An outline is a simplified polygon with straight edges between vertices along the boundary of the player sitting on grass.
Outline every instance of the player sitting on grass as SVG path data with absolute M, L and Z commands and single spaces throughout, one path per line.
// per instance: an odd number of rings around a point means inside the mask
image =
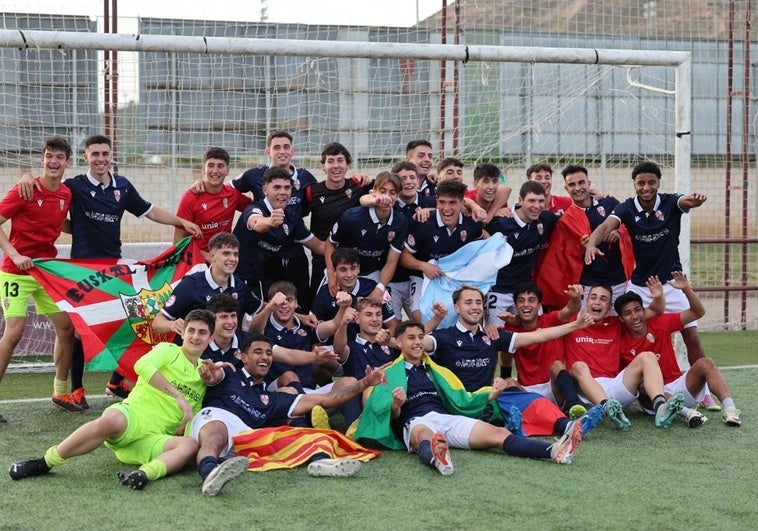
M 246 431 L 267 426 L 279 426 L 287 424 L 292 418 L 307 414 L 316 406 L 328 408 L 335 407 L 358 395 L 371 386 L 386 383 L 386 375 L 381 371 L 366 367 L 365 376 L 360 380 L 344 377 L 345 382 L 340 389 L 324 394 L 297 394 L 296 389 L 283 387 L 274 392 L 267 392 L 265 380 L 273 361 L 272 341 L 264 335 L 258 334 L 251 337 L 242 354 L 243 367 L 237 372 L 230 367 L 225 368 L 222 378 L 209 387 L 204 402 L 204 408 L 194 417 L 190 435 L 201 444 L 197 456 L 198 470 L 203 480 L 202 493 L 209 496 L 215 496 L 227 482 L 247 469 L 249 460 L 243 456 L 234 457 L 232 450 L 232 437 Z M 361 462 L 355 459 L 332 459 L 325 451 L 320 451 L 311 457 L 307 470 L 310 475 L 345 477 L 354 475 L 360 468 Z M 203 366 L 200 371 L 210 371 L 214 368 Z M 227 459 L 219 464 L 220 458 Z
M 522 457 L 545 458 L 563 464 L 571 463 L 573 454 L 583 438 L 581 422 L 573 422 L 571 430 L 552 445 L 544 441 L 524 439 L 503 428 L 476 419 L 487 404 L 502 392 L 504 380 L 497 378 L 492 388 L 484 388 L 472 393 L 465 392 L 460 383 L 451 372 L 433 362 L 423 351 L 424 327 L 418 323 L 407 320 L 396 328 L 396 343 L 402 354 L 395 363 L 386 369 L 389 385 L 375 388 L 367 398 L 356 436 L 375 440 L 390 447 L 401 448 L 395 437 L 401 436 L 408 450 L 416 453 L 422 463 L 437 469 L 445 476 L 454 472 L 447 446 L 466 449 L 501 449 L 507 454 Z
M 664 390 L 667 395 L 684 394 L 684 406 L 678 413 L 687 420 L 689 427 L 694 428 L 703 424 L 708 419 L 694 408 L 701 402 L 709 390 L 721 401 L 723 409 L 723 421 L 730 426 L 741 426 L 740 412 L 736 407 L 725 379 L 723 375 L 711 358 L 703 357 L 696 360 L 688 370 L 682 373 L 678 363 L 671 338 L 672 333 L 679 331 L 688 324 L 704 316 L 705 310 L 702 302 L 692 289 L 685 274 L 676 270 L 668 284 L 682 291 L 690 304 L 690 308 L 681 312 L 663 314 L 646 320 L 640 295 L 630 291 L 615 300 L 615 309 L 624 325 L 621 337 L 621 355 L 623 364 L 631 364 L 639 353 L 649 351 L 654 352 L 660 366 L 665 385 Z M 652 413 L 650 398 L 640 392 L 640 401 L 646 412 Z
M 135 363 L 135 370 L 139 377 L 136 386 L 124 401 L 109 406 L 99 418 L 84 424 L 60 443 L 49 448 L 42 458 L 16 462 L 10 466 L 9 473 L 14 480 L 46 474 L 54 467 L 61 465 L 70 458 L 92 452 L 103 444 L 114 452 L 121 462 L 132 465 L 141 465 L 139 469 L 120 471 L 118 475 L 119 482 L 124 486 L 137 490 L 144 488 L 149 482 L 179 471 L 197 454 L 198 446 L 194 440 L 183 435 L 188 422 L 200 408 L 206 389 L 206 385 L 221 378 L 222 368 L 199 358 L 210 342 L 214 327 L 214 315 L 206 310 L 193 310 L 184 318 L 183 343 L 181 347 L 171 343 L 160 343 Z

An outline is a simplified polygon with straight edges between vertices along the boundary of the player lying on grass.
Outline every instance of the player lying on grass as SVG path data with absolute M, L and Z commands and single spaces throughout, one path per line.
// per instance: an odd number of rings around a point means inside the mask
M 468 449 L 500 449 L 509 455 L 549 459 L 562 464 L 571 463 L 574 452 L 582 440 L 582 427 L 580 422 L 573 423 L 571 430 L 552 445 L 544 441 L 522 438 L 503 428 L 476 419 L 487 404 L 502 392 L 504 380 L 497 378 L 492 388 L 484 388 L 472 393 L 464 391 L 453 373 L 433 362 L 423 351 L 424 328 L 418 322 L 406 321 L 396 328 L 396 343 L 403 355 L 386 370 L 390 386 L 375 387 L 369 395 L 355 437 L 372 439 L 393 448 L 402 448 L 396 437 L 401 437 L 409 451 L 416 453 L 422 463 L 438 470 L 444 475 L 450 475 L 454 471 L 448 447 Z
M 130 395 L 122 402 L 109 406 L 99 418 L 84 424 L 60 443 L 49 448 L 42 458 L 14 462 L 8 471 L 13 480 L 46 474 L 54 467 L 61 465 L 70 458 L 92 452 L 102 444 L 112 450 L 122 463 L 141 466 L 137 469 L 120 471 L 117 478 L 122 485 L 137 490 L 144 488 L 149 482 L 179 471 L 197 454 L 198 446 L 196 441 L 183 435 L 188 422 L 200 408 L 206 389 L 206 384 L 221 379 L 222 368 L 207 360 L 200 360 L 201 355 L 210 342 L 214 327 L 215 317 L 209 310 L 193 310 L 184 318 L 183 343 L 181 347 L 171 343 L 160 343 L 135 363 L 135 370 L 138 375 L 138 381 Z
M 274 392 L 266 391 L 265 379 L 273 362 L 272 341 L 265 336 L 258 334 L 253 336 L 244 347 L 242 357 L 243 366 L 238 372 L 226 366 L 220 379 L 209 385 L 204 401 L 204 406 L 193 419 L 190 436 L 201 444 L 197 456 L 198 470 L 203 481 L 202 493 L 213 497 L 219 492 L 226 482 L 242 473 L 248 466 L 248 459 L 244 457 L 234 457 L 232 437 L 246 431 L 267 426 L 281 426 L 286 424 L 294 417 L 306 415 L 316 406 L 327 408 L 335 407 L 358 395 L 371 386 L 386 383 L 386 376 L 382 371 L 366 367 L 364 377 L 360 380 L 345 377 L 346 382 L 339 388 L 325 394 L 298 394 L 294 388 L 283 387 Z M 320 451 L 311 457 L 307 470 L 310 475 L 345 477 L 354 475 L 360 468 L 361 462 L 355 459 L 333 459 L 326 452 Z M 208 378 L 212 377 L 213 367 L 202 366 L 201 373 L 208 371 Z
M 702 302 L 693 290 L 685 274 L 679 271 L 674 271 L 669 285 L 683 292 L 690 306 L 687 310 L 675 313 L 667 313 L 647 319 L 642 306 L 643 300 L 637 293 L 629 292 L 616 299 L 615 304 L 616 311 L 624 325 L 621 336 L 621 350 L 622 364 L 630 365 L 639 353 L 648 352 L 654 353 L 662 372 L 665 392 L 668 396 L 681 393 L 684 398 L 683 408 L 678 413 L 687 420 L 689 426 L 694 428 L 702 425 L 708 419 L 695 409 L 709 391 L 721 401 L 723 409 L 723 421 L 730 426 L 741 426 L 740 412 L 736 407 L 725 378 L 712 359 L 707 357 L 698 358 L 688 370 L 682 373 L 678 363 L 671 338 L 672 333 L 680 331 L 691 322 L 703 317 L 705 310 Z M 646 412 L 652 413 L 651 401 L 647 394 L 640 393 L 640 402 Z

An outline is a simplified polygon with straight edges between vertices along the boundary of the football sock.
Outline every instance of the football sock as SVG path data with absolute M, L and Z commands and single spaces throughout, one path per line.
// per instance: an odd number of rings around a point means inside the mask
M 207 456 L 201 459 L 197 466 L 198 468 L 198 472 L 203 482 L 211 472 L 214 469 L 218 466 L 219 462 L 218 458 L 214 456 Z
M 167 475 L 167 468 L 165 463 L 159 459 L 156 458 L 138 468 L 145 473 L 149 481 L 154 481 Z
M 568 425 L 570 421 L 567 417 L 561 417 L 556 420 L 554 424 L 553 433 L 560 434 L 564 434 Z
M 320 460 L 326 459 L 330 459 L 331 457 L 328 453 L 324 452 L 319 452 L 310 457 L 307 463 L 311 463 Z
M 727 408 L 735 408 L 736 406 L 732 398 L 731 397 L 727 397 L 722 400 L 721 401 L 722 408 L 726 409 Z
M 60 456 L 57 449 L 57 445 L 53 445 L 46 452 L 44 458 L 46 465 L 51 468 L 65 463 L 65 459 Z
M 110 383 L 114 385 L 118 385 L 120 383 L 124 380 L 124 376 L 116 371 L 117 370 L 114 370 L 111 375 L 109 382 Z
M 660 394 L 656 396 L 655 396 L 652 401 L 653 405 L 653 411 L 657 412 L 660 407 L 666 402 L 664 395 Z
M 54 393 L 57 397 L 57 395 L 64 395 L 68 393 L 68 382 L 60 380 L 54 378 Z
M 543 458 L 550 458 L 550 446 L 546 441 L 531 440 L 511 434 L 504 441 L 502 445 L 503 450 L 506 454 L 520 457 Z
M 70 369 L 71 385 L 72 391 L 83 387 L 84 357 L 83 345 L 80 338 L 75 337 L 73 341 L 73 347 L 72 360 Z
M 346 402 L 340 406 L 340 410 L 343 414 L 345 427 L 348 427 L 361 415 L 362 409 L 361 397 L 359 396 L 351 399 Z
M 420 461 L 424 464 L 433 468 L 434 468 L 434 459 L 431 446 L 431 440 L 425 440 L 420 442 L 419 447 L 417 450 L 417 454 Z
M 578 395 L 576 383 L 575 382 L 567 370 L 563 369 L 558 374 L 556 378 L 556 384 L 560 393 L 564 399 L 566 411 L 575 405 L 580 404 L 580 400 Z

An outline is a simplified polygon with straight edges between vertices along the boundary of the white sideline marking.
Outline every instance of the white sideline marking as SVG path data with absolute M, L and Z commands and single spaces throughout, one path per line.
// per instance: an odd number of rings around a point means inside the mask
M 10 399 L 0 400 L 0 404 L 11 404 L 24 403 L 51 402 L 52 396 L 44 398 L 32 398 L 14 399 Z M 85 396 L 89 399 L 112 398 L 105 395 L 106 394 L 94 395 L 90 395 L 88 394 Z M 120 399 L 114 399 L 114 401 L 120 401 Z

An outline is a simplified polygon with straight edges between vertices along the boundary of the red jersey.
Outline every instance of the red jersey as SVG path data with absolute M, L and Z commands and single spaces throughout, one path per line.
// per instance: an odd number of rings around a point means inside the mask
M 208 242 L 212 236 L 220 232 L 232 232 L 232 225 L 236 211 L 242 212 L 253 200 L 229 184 L 225 184 L 219 193 L 213 194 L 206 192 L 196 194 L 191 190 L 187 190 L 180 199 L 177 209 L 176 215 L 199 225 L 203 233 L 203 237 L 200 241 L 201 250 L 208 252 Z
M 551 194 L 550 204 L 546 206 L 548 210 L 555 213 L 561 210 L 565 212 L 573 203 L 572 199 L 567 196 L 557 196 Z
M 32 258 L 53 258 L 57 256 L 56 241 L 61 232 L 63 221 L 66 217 L 71 203 L 71 192 L 69 188 L 61 183 L 57 191 L 50 191 L 41 184 L 39 176 L 35 180 L 42 189 L 40 192 L 35 185 L 33 199 L 26 201 L 19 196 L 18 185 L 13 186 L 0 203 L 0 216 L 11 221 L 11 227 L 9 241 L 20 254 Z M 1 269 L 5 272 L 15 274 L 29 274 L 17 268 L 9 256 L 4 254 Z
M 647 351 L 651 351 L 656 355 L 665 383 L 667 384 L 679 378 L 682 374 L 676 355 L 672 338 L 672 334 L 683 329 L 680 313 L 666 313 L 647 320 L 647 332 L 642 338 L 632 338 L 626 326 L 622 332 L 621 339 L 621 359 L 624 366 L 629 365 L 637 354 Z
M 563 360 L 563 339 L 557 339 L 549 341 L 518 348 L 514 354 L 519 384 L 526 386 L 541 384 L 550 381 L 550 366 L 554 360 Z M 512 332 L 529 332 L 562 324 L 558 317 L 559 311 L 555 311 L 539 316 L 536 329 L 527 329 L 523 327 L 506 326 L 505 329 Z
M 564 337 L 565 359 L 566 368 L 570 370 L 574 363 L 580 361 L 586 362 L 593 377 L 607 377 L 612 378 L 618 375 L 621 370 L 620 351 L 620 336 L 623 325 L 617 316 L 606 317 L 602 322 L 574 331 Z

